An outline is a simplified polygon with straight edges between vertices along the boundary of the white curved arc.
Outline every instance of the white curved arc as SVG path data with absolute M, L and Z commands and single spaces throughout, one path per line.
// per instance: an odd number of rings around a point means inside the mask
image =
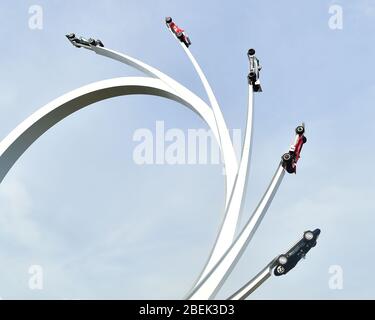
M 284 176 L 285 171 L 281 164 L 280 164 L 268 188 L 253 214 L 235 241 L 209 274 L 202 280 L 201 284 L 197 287 L 189 294 L 188 299 L 193 300 L 205 300 L 213 298 L 231 272 L 249 243 L 266 212 Z
M 146 64 L 141 61 L 129 56 L 104 47 L 93 47 L 92 50 L 96 53 L 103 56 L 107 57 L 128 65 L 148 75 L 159 79 L 167 85 L 178 93 L 183 95 L 188 96 L 192 104 L 200 106 L 200 109 L 205 110 L 206 113 L 212 112 L 211 108 L 200 98 L 192 92 L 178 82 L 173 79 L 160 71 Z M 214 131 L 215 137 L 219 140 L 219 135 L 216 128 L 209 128 Z
M 107 48 L 94 46 L 90 49 L 98 54 L 115 60 L 133 67 L 146 74 L 159 79 L 169 86 L 179 94 L 188 95 L 194 105 L 201 105 L 201 109 L 208 109 L 210 113 L 212 110 L 204 101 L 178 82 L 157 69 L 150 66 L 141 61 L 129 56 Z M 227 128 L 224 121 L 224 126 L 216 126 L 216 120 L 215 122 L 215 127 L 210 127 L 222 151 L 225 164 L 224 166 L 226 171 L 226 201 L 225 206 L 227 207 L 230 195 L 238 168 L 237 160 L 235 158 L 235 154 L 233 146 L 231 142 Z M 221 136 L 227 135 L 223 132 L 226 132 L 230 142 L 230 147 L 227 146 L 227 142 L 224 147 L 221 142 Z
M 248 167 L 252 138 L 253 94 L 253 87 L 249 86 L 248 118 L 247 120 L 245 138 L 240 167 L 238 165 L 232 142 L 225 122 L 222 113 L 208 81 L 196 60 L 186 46 L 180 42 L 181 45 L 191 61 L 199 76 L 205 89 L 212 106 L 213 114 L 216 122 L 218 134 L 216 138 L 222 150 L 224 161 L 224 166 L 227 174 L 226 181 L 226 193 L 225 216 L 215 243 L 208 260 L 193 288 L 197 287 L 204 278 L 209 273 L 233 242 L 238 224 L 242 204 L 242 199 L 245 191 L 246 185 Z M 138 60 L 121 53 L 106 48 L 98 47 L 92 47 L 92 50 L 98 54 L 113 59 L 131 66 L 151 76 L 157 77 L 177 91 L 180 92 L 187 92 L 192 96 L 191 92 L 173 79 L 156 69 Z M 200 98 L 196 97 L 197 102 L 206 105 Z
M 181 42 L 179 42 L 195 69 L 203 85 L 211 105 L 216 122 L 219 129 L 219 133 L 220 141 L 222 145 L 222 150 L 224 161 L 224 165 L 226 168 L 226 172 L 228 175 L 229 186 L 233 186 L 227 190 L 228 196 L 232 192 L 238 167 L 237 159 L 231 138 L 220 107 L 211 87 L 206 77 L 198 63 L 195 58 L 187 47 Z M 227 163 L 230 165 L 227 167 Z
M 207 114 L 212 112 L 211 108 L 201 99 L 192 92 L 170 77 L 166 75 L 158 70 L 146 64 L 141 61 L 124 54 L 115 51 L 107 48 L 95 46 L 91 48 L 95 53 L 103 56 L 120 62 L 130 66 L 148 75 L 159 79 L 167 85 L 179 95 L 188 96 L 191 104 L 197 106 Z M 218 142 L 219 142 L 219 134 L 215 124 L 213 127 L 209 126 Z
M 251 155 L 253 123 L 253 109 L 254 111 L 253 87 L 249 84 L 248 95 L 248 105 L 246 127 L 243 146 L 241 159 L 235 183 L 231 194 L 230 201 L 225 214 L 225 218 L 214 248 L 211 254 L 210 258 L 198 280 L 196 286 L 198 286 L 225 253 L 232 243 L 235 236 L 235 233 L 238 227 L 239 218 L 241 214 L 243 206 L 243 198 L 246 193 L 249 163 Z
M 137 94 L 146 94 L 164 97 L 179 102 L 188 107 L 198 114 L 210 127 L 215 127 L 215 121 L 211 112 L 210 112 L 200 104 L 196 105 L 190 102 L 189 96 L 179 95 L 160 80 L 152 78 L 138 77 L 128 77 L 124 78 L 118 78 L 101 81 L 90 84 L 74 90 L 63 95 L 39 109 L 21 123 L 0 142 L 0 183 L 17 160 L 32 143 L 38 139 L 41 135 L 58 122 L 69 115 L 92 103 L 113 97 L 124 95 Z

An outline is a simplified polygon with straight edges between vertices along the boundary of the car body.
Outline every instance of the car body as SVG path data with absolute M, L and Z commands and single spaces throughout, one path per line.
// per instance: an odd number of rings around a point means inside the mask
M 262 89 L 260 83 L 259 77 L 260 75 L 260 71 L 262 68 L 259 62 L 259 60 L 255 55 L 255 50 L 253 49 L 249 49 L 248 52 L 249 66 L 250 68 L 248 76 L 248 81 L 249 85 L 252 85 L 253 87 L 254 92 L 262 92 Z
M 296 166 L 300 156 L 303 145 L 307 142 L 307 139 L 304 134 L 305 132 L 305 126 L 303 122 L 302 125 L 298 126 L 295 130 L 296 135 L 295 138 L 294 142 L 291 146 L 288 152 L 286 153 L 282 156 L 282 164 L 285 170 L 289 173 L 296 173 Z
M 185 33 L 183 29 L 179 28 L 173 21 L 171 17 L 166 17 L 165 20 L 167 26 L 179 40 L 183 43 L 184 43 L 187 48 L 191 45 L 191 42 L 189 38 Z
M 302 258 L 305 258 L 305 256 L 316 244 L 321 231 L 318 228 L 313 231 L 305 231 L 302 239 L 296 244 L 286 253 L 281 255 L 276 259 L 274 273 L 275 276 L 279 276 L 287 274 L 291 269 L 293 269 Z
M 92 46 L 97 46 L 104 47 L 104 46 L 101 40 L 98 39 L 96 40 L 92 38 L 86 39 L 82 37 L 75 37 L 77 36 L 73 33 L 71 33 L 66 35 L 67 39 L 76 47 L 79 48 L 84 47 L 89 48 Z

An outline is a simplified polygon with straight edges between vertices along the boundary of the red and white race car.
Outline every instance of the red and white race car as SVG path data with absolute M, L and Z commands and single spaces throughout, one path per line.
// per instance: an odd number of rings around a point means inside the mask
M 295 139 L 294 144 L 292 144 L 289 150 L 289 152 L 285 153 L 282 157 L 282 164 L 285 170 L 289 173 L 296 173 L 296 165 L 300 157 L 301 149 L 302 151 L 302 146 L 306 143 L 307 139 L 304 135 L 305 131 L 305 127 L 303 123 L 295 129 L 296 135 Z
M 167 26 L 175 35 L 179 40 L 185 44 L 187 48 L 191 45 L 191 42 L 189 38 L 184 32 L 184 30 L 180 28 L 173 22 L 171 17 L 166 17 L 165 20 Z

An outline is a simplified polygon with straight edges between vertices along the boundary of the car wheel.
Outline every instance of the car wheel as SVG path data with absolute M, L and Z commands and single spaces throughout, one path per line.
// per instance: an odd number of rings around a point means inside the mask
M 305 128 L 302 126 L 298 126 L 295 130 L 297 134 L 301 135 L 302 134 L 305 132 Z
M 286 153 L 282 156 L 282 160 L 286 162 L 289 162 L 291 160 L 291 156 L 290 153 Z
M 166 23 L 168 24 L 172 22 L 172 18 L 170 17 L 166 17 L 165 20 Z
M 254 92 L 260 92 L 260 85 L 258 84 L 254 84 L 253 88 L 254 90 Z
M 303 137 L 303 143 L 305 144 L 307 141 L 307 139 L 304 135 Z
M 314 237 L 314 236 L 313 232 L 309 231 L 308 231 L 304 233 L 304 239 L 308 241 L 311 241 Z
M 296 172 L 295 169 L 292 168 L 292 167 L 288 167 L 284 169 L 290 174 L 294 174 Z
M 282 274 L 285 272 L 285 268 L 283 266 L 279 265 L 280 266 L 277 266 L 276 270 L 277 274 L 281 275 Z
M 250 55 L 251 56 L 255 54 L 255 50 L 251 48 L 251 49 L 248 50 L 248 55 Z

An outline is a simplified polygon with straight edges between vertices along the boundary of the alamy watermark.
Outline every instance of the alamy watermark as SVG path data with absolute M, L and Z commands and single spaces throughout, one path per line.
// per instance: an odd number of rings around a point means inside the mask
M 164 121 L 156 121 L 155 126 L 155 130 L 151 130 L 147 128 L 140 128 L 136 130 L 133 135 L 133 141 L 137 143 L 133 151 L 133 159 L 135 164 L 142 165 L 158 165 L 169 164 L 167 165 L 219 164 L 223 163 L 222 154 L 218 144 L 212 131 L 207 129 L 188 129 L 187 132 L 181 129 L 174 128 L 166 129 Z M 241 129 L 233 129 L 232 132 L 233 145 L 238 157 L 241 152 Z
M 343 28 L 343 10 L 342 6 L 336 4 L 330 6 L 328 12 L 331 16 L 329 17 L 328 24 L 329 28 L 333 30 L 342 30 Z
M 32 5 L 31 7 L 30 5 L 28 12 L 30 16 L 29 17 L 28 21 L 28 25 L 31 30 L 42 30 L 43 28 L 43 10 L 42 6 L 38 5 Z
M 344 286 L 344 275 L 343 268 L 339 265 L 331 265 L 328 271 L 331 276 L 329 278 L 328 285 L 329 289 L 334 290 L 342 290 Z
M 38 265 L 31 265 L 28 270 L 28 273 L 31 275 L 28 282 L 28 286 L 30 290 L 43 290 L 43 270 L 42 266 Z

